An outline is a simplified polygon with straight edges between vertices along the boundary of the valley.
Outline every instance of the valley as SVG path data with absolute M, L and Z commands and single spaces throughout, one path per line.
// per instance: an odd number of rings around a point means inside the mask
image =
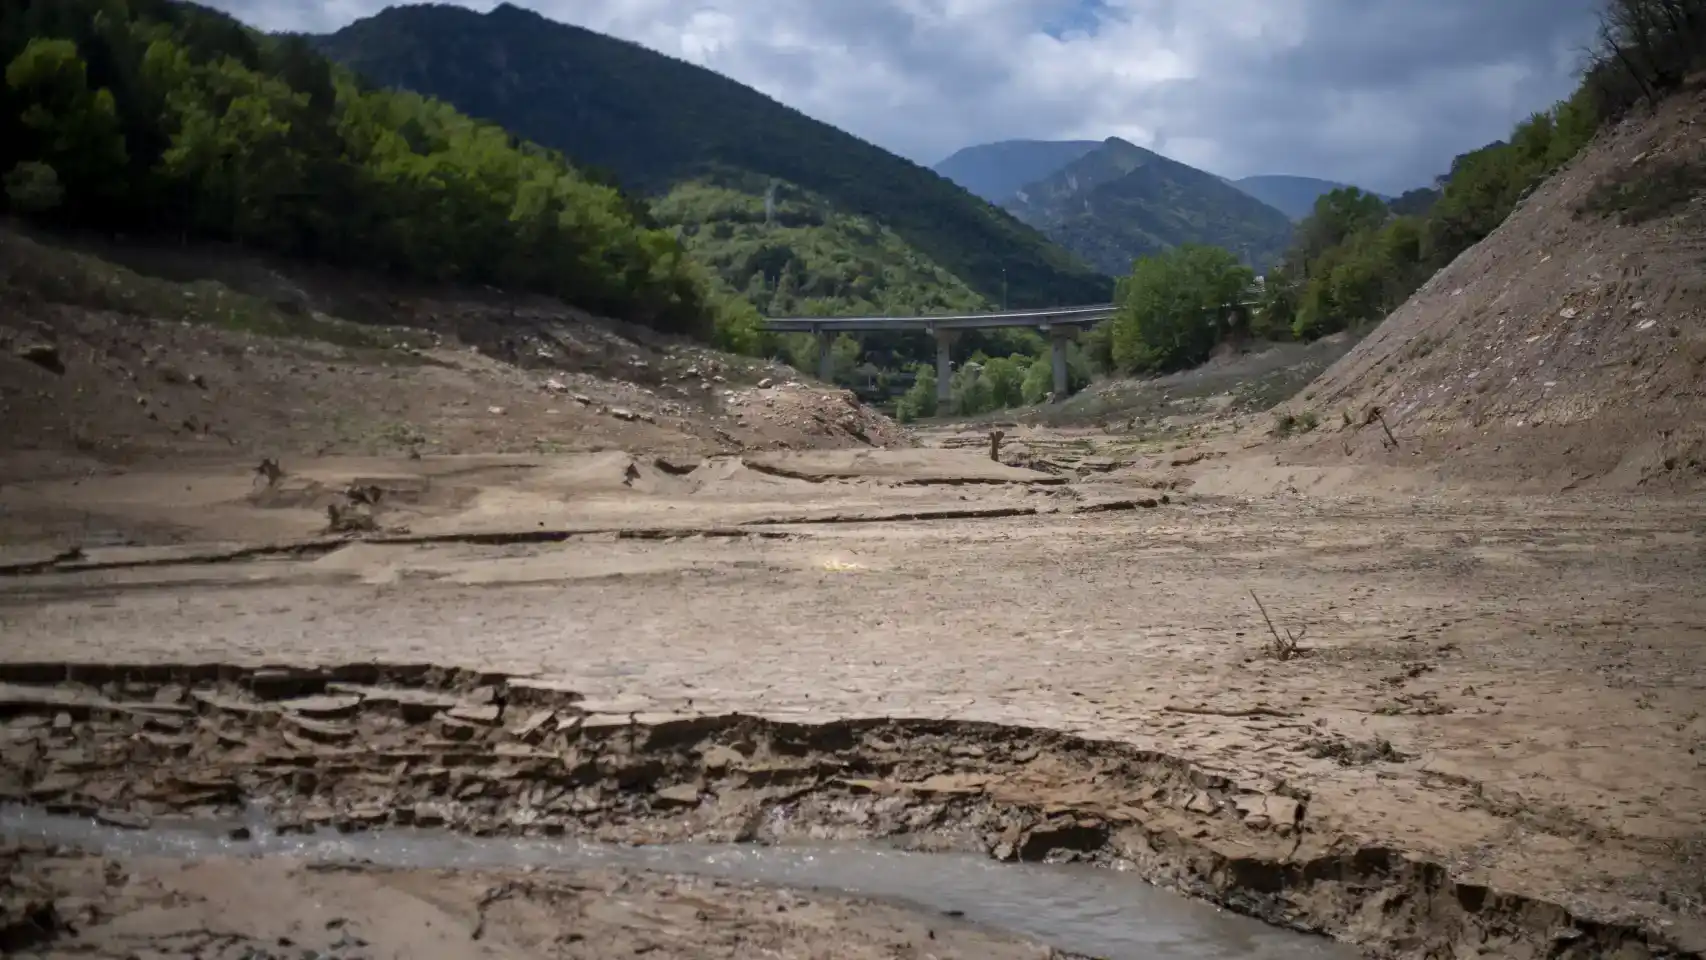
M 208 8 L 153 1 L 40 0 L 0 13 L 9 66 L 0 121 L 0 637 L 0 951 L 21 956 L 672 958 L 1462 958 L 1706 958 L 1705 485 L 1704 85 L 1701 37 L 1619 30 L 1648 73 L 1600 48 L 1575 93 L 1456 161 L 1435 186 L 1393 199 L 1308 178 L 1234 183 L 1124 141 L 1006 141 L 955 155 L 966 188 L 697 66 L 517 8 L 396 7 L 332 33 L 261 35 Z M 831 342 L 831 381 L 816 380 L 816 344 L 763 329 L 763 315 L 977 311 L 1107 300 L 1116 307 L 1065 351 L 1071 396 L 1053 396 L 1045 342 L 1029 330 L 967 333 L 938 385 L 926 330 Z M 844 388 L 913 369 L 891 418 Z

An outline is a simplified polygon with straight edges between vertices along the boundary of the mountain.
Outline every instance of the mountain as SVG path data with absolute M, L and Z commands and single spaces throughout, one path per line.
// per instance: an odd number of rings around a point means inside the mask
M 1285 214 L 1294 221 L 1300 221 L 1310 214 L 1318 197 L 1348 185 L 1310 177 L 1283 175 L 1258 175 L 1230 181 L 1233 186 Z
M 805 115 L 718 73 L 504 3 L 485 15 L 450 5 L 395 6 L 312 42 L 369 81 L 437 97 L 474 116 L 498 122 L 516 135 L 563 152 L 579 165 L 606 170 L 628 190 L 655 196 L 708 177 L 727 182 L 783 180 L 848 215 L 881 224 L 924 259 L 957 277 L 983 297 L 999 301 L 1004 284 L 1014 306 L 1099 302 L 1109 298 L 1113 283 L 1030 227 L 930 171 Z M 738 290 L 747 278 L 725 276 Z
M 933 171 L 992 203 L 1004 203 L 1025 185 L 1042 179 L 1100 146 L 1100 141 L 1061 141 L 1009 140 L 963 148 L 934 166 Z
M 1292 224 L 1286 215 L 1215 176 L 1117 138 L 1112 138 L 1043 179 L 1025 186 L 1006 205 L 1015 214 L 1112 276 L 1129 273 L 1134 258 L 1187 243 L 1221 246 L 1247 259 L 1259 272 L 1275 261 L 1289 243 Z

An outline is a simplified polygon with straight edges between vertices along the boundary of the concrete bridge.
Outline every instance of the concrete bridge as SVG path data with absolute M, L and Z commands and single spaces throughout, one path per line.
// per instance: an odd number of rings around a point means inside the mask
M 831 346 L 838 333 L 859 331 L 923 331 L 933 334 L 937 344 L 937 386 L 939 399 L 945 402 L 950 399 L 951 362 L 949 350 L 954 337 L 960 330 L 1023 327 L 1038 328 L 1050 337 L 1054 394 L 1065 398 L 1068 386 L 1066 345 L 1081 331 L 1114 315 L 1117 308 L 1112 304 L 1097 305 L 942 316 L 901 317 L 829 317 L 769 318 L 764 323 L 764 329 L 776 332 L 811 333 L 817 337 L 819 352 L 818 378 L 827 381 L 831 378 Z

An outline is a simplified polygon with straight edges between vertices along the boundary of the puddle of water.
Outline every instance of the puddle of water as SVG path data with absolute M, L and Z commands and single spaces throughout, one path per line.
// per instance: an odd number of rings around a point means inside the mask
M 1066 951 L 1112 960 L 1350 960 L 1360 955 L 1342 944 L 1277 928 L 1154 887 L 1133 876 L 1091 867 L 1000 863 L 973 855 L 912 853 L 868 845 L 768 846 L 726 844 L 610 845 L 571 840 L 470 837 L 446 832 L 396 828 L 353 834 L 278 835 L 256 817 L 249 818 L 250 840 L 230 840 L 223 825 L 181 823 L 142 830 L 116 828 L 27 807 L 0 807 L 0 837 L 34 839 L 117 857 L 162 856 L 192 859 L 275 855 L 322 863 L 364 863 L 382 867 L 438 869 L 573 868 L 628 868 L 714 877 L 896 901 L 931 910 L 960 914 L 968 921 L 1022 935 Z

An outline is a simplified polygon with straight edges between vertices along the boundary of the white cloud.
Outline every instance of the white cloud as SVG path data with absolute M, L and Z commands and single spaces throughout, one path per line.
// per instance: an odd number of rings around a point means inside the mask
M 544 15 L 630 40 L 724 73 L 790 105 L 922 163 L 932 163 L 961 146 L 1007 138 L 1099 138 L 1115 134 L 1221 174 L 1295 173 L 1343 179 L 1394 192 L 1427 181 L 1457 154 L 1504 135 L 1516 119 L 1570 92 L 1573 51 L 1590 37 L 1594 0 L 521 0 Z M 326 31 L 383 8 L 381 0 L 213 0 L 262 28 Z M 469 0 L 461 5 L 487 11 L 491 0 Z

